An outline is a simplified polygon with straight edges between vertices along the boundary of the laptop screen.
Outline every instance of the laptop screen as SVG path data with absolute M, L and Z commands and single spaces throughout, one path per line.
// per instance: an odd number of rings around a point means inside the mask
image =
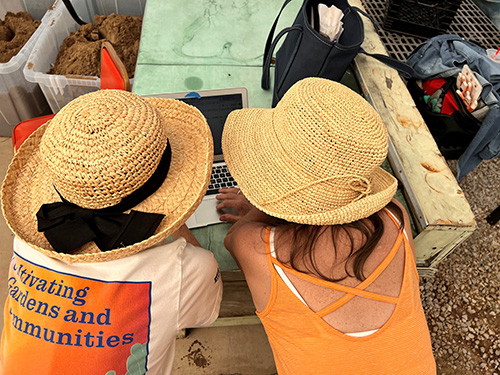
M 211 96 L 191 97 L 177 98 L 199 109 L 200 111 L 206 118 L 212 133 L 214 146 L 214 156 L 222 155 L 222 150 L 221 143 L 223 128 L 227 117 L 231 111 L 243 108 L 243 100 L 241 94 L 237 93 L 238 94 L 228 94 Z

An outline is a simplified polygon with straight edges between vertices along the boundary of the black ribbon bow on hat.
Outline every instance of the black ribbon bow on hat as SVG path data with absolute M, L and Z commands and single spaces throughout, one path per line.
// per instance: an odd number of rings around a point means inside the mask
M 165 215 L 148 213 L 132 210 L 129 214 L 117 213 L 99 213 L 93 210 L 82 208 L 67 202 L 57 202 L 50 204 L 44 204 L 37 213 L 39 232 L 43 232 L 51 245 L 58 252 L 69 253 L 88 242 L 94 241 L 101 251 L 105 251 L 131 245 L 151 236 Z
M 158 166 L 153 174 L 145 184 L 115 205 L 101 209 L 89 209 L 83 208 L 66 200 L 60 195 L 62 202 L 58 202 L 42 205 L 36 215 L 38 220 L 38 231 L 43 233 L 56 252 L 68 253 L 93 240 L 101 251 L 106 251 L 128 246 L 148 238 L 152 235 L 160 224 L 165 215 L 131 210 L 129 214 L 122 213 L 135 206 L 154 193 L 161 185 L 165 179 L 169 169 L 171 158 L 171 150 L 169 142 Z

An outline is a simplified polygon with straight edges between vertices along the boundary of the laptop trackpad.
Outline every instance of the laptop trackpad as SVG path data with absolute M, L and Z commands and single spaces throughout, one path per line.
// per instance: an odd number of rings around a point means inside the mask
M 219 218 L 222 214 L 227 213 L 238 215 L 238 211 L 234 209 L 230 209 L 226 208 L 222 210 L 217 210 L 216 206 L 221 202 L 216 199 L 216 195 L 212 195 L 210 196 L 205 196 L 200 205 L 192 216 L 186 221 L 186 225 L 190 228 L 195 228 L 205 226 L 216 223 L 220 222 Z

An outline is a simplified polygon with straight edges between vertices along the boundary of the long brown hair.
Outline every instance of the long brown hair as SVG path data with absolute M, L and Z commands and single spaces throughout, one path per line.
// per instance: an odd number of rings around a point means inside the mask
M 276 248 L 277 258 L 280 262 L 289 264 L 292 268 L 298 271 L 314 275 L 328 281 L 337 282 L 343 280 L 348 277 L 355 277 L 361 281 L 366 279 L 363 270 L 364 265 L 382 237 L 384 232 L 384 224 L 379 212 L 377 212 L 366 218 L 350 223 L 340 225 L 322 226 L 309 225 L 286 222 L 282 222 L 278 225 L 280 228 L 280 235 L 277 239 L 277 244 Z M 346 276 L 337 279 L 330 277 L 319 270 L 315 258 L 315 250 L 318 239 L 330 229 L 331 232 L 334 260 L 338 259 L 337 258 L 336 246 L 341 234 L 345 234 L 350 244 L 350 251 L 345 261 L 344 269 Z M 288 260 L 279 255 L 279 239 L 288 234 L 291 238 L 291 250 Z M 404 218 L 403 213 L 399 206 L 391 202 L 388 206 L 397 217 L 400 223 L 400 229 L 402 230 L 404 226 Z M 358 231 L 362 236 L 362 242 L 361 246 L 355 249 L 354 244 L 354 239 L 353 232 Z M 297 265 L 299 261 L 305 265 L 305 269 L 301 269 Z M 354 276 L 348 268 L 351 263 L 354 274 Z

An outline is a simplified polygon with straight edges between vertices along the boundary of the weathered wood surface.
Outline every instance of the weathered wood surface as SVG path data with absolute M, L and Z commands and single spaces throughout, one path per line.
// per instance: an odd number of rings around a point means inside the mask
M 220 308 L 219 317 L 237 317 L 255 315 L 255 309 L 251 295 L 248 287 L 246 281 L 223 281 L 223 299 Z
M 245 325 L 256 324 L 260 324 L 260 320 L 255 313 L 255 309 L 251 295 L 243 274 L 240 270 L 222 272 L 223 290 L 223 298 L 221 304 L 219 316 L 217 320 L 210 327 L 223 326 Z
M 403 183 L 411 205 L 421 230 L 429 226 L 449 226 L 469 228 L 474 227 L 474 216 L 466 199 L 454 176 L 447 165 L 404 84 L 397 71 L 371 57 L 360 54 L 355 58 L 355 62 L 364 94 L 381 115 L 388 129 L 392 148 L 390 158 L 394 171 Z M 367 52 L 387 54 L 383 45 L 369 20 L 364 17 L 365 39 L 363 47 Z M 364 9 L 360 0 L 350 0 L 351 5 Z
M 422 269 L 427 268 L 434 268 L 447 256 L 456 248 L 456 246 L 470 236 L 475 227 L 449 227 L 443 226 L 439 227 L 435 226 L 430 226 L 414 238 L 417 255 L 417 266 Z

